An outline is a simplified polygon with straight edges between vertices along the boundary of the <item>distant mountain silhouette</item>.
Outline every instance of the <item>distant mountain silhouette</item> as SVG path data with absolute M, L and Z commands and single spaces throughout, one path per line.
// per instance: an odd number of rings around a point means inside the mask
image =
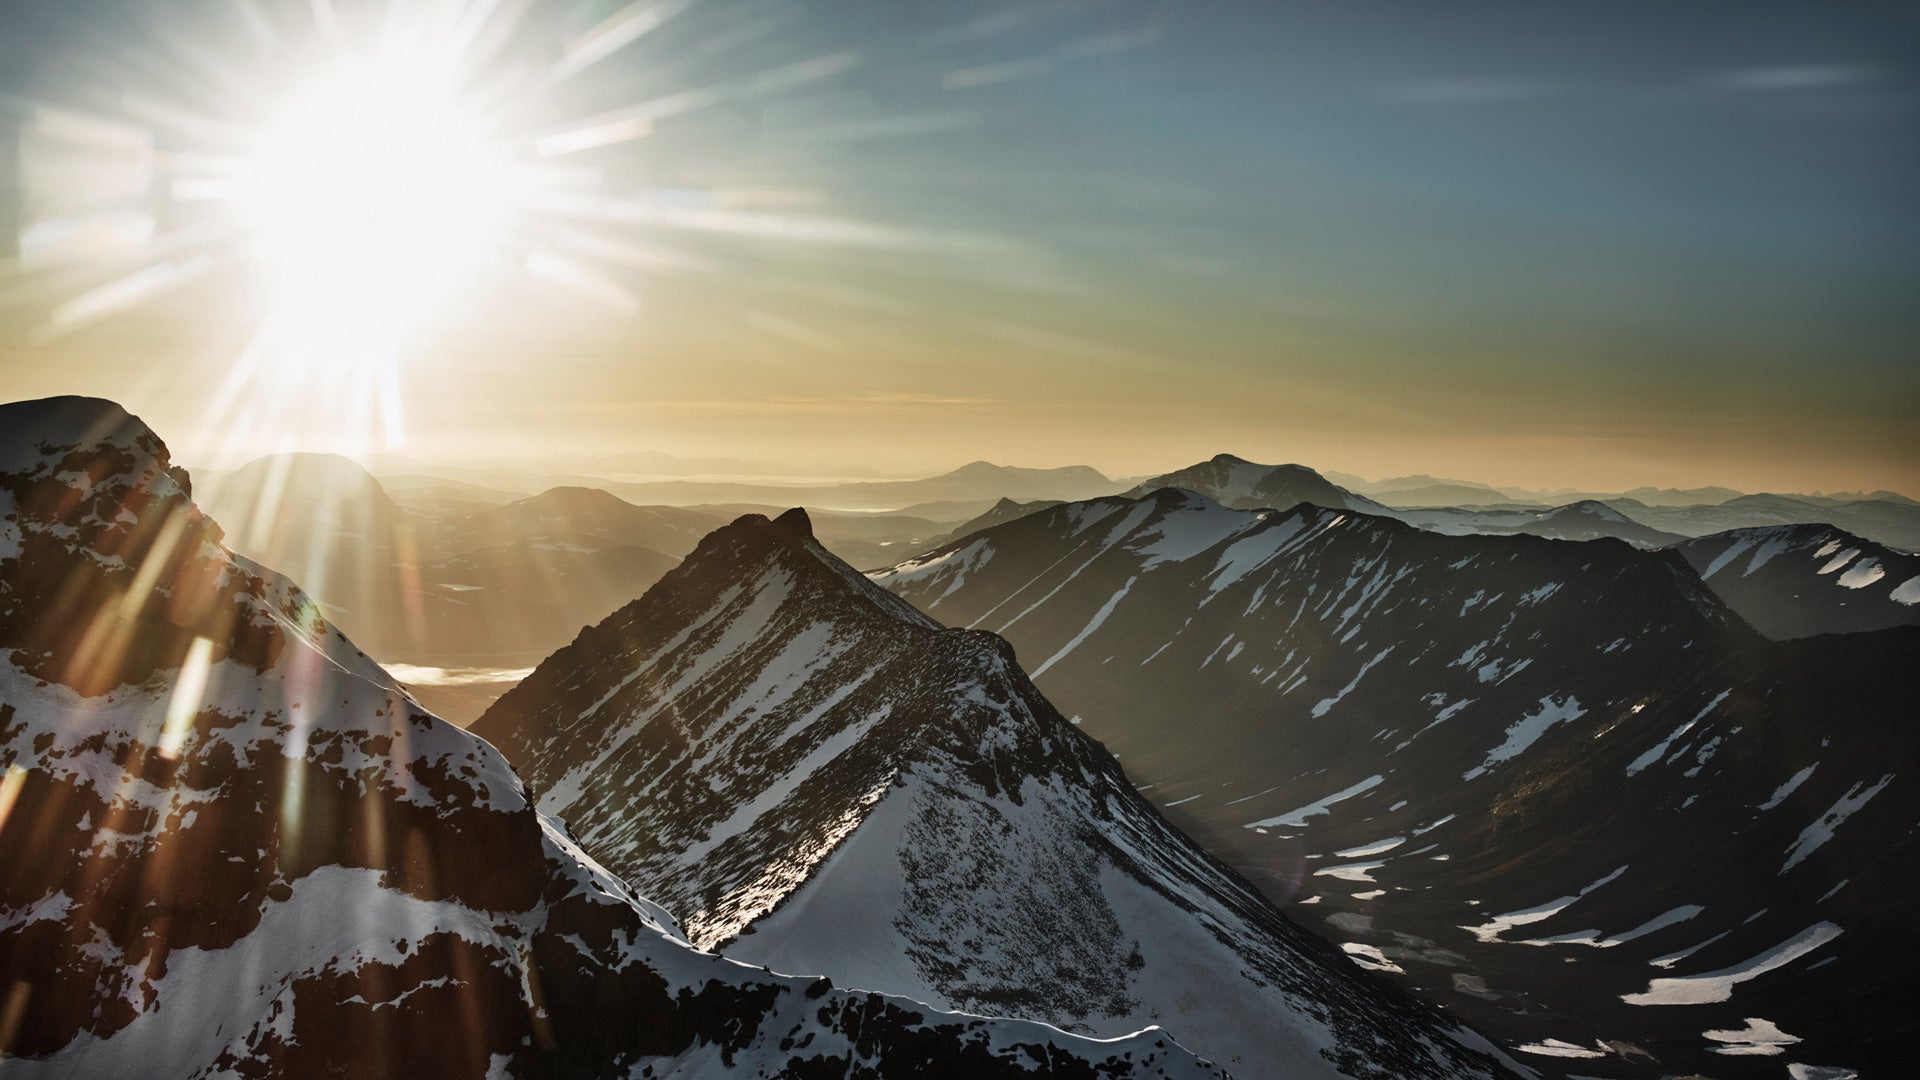
M 678 505 L 751 503 L 818 506 L 830 509 L 891 510 L 918 503 L 996 500 L 1004 496 L 1019 499 L 1076 499 L 1111 493 L 1121 486 L 1088 466 L 1041 469 L 1006 467 L 979 460 L 942 475 L 919 480 L 854 482 L 823 485 L 783 485 L 673 481 L 608 485 L 611 491 L 634 502 Z
M 1905 552 L 1920 551 L 1920 506 L 1907 501 L 1873 499 L 1825 506 L 1786 496 L 1763 493 L 1741 496 L 1713 506 L 1700 505 L 1679 507 L 1654 506 L 1629 499 L 1607 500 L 1610 506 L 1646 526 L 1687 536 L 1700 536 L 1737 529 L 1784 525 L 1831 524 L 1858 536 Z
M 1419 485 L 1369 493 L 1371 498 L 1394 507 L 1496 506 L 1532 502 L 1536 500 L 1516 498 L 1502 491 L 1479 485 L 1445 484 Z
M 717 520 L 688 510 L 633 507 L 604 492 L 569 488 L 466 514 L 432 517 L 408 512 L 389 497 L 378 480 L 349 458 L 298 453 L 260 459 L 202 489 L 207 512 L 225 525 L 233 547 L 261 564 L 306 580 L 324 613 L 382 657 L 409 661 L 478 655 L 503 666 L 532 662 L 640 592 L 678 561 L 659 547 L 685 550 Z

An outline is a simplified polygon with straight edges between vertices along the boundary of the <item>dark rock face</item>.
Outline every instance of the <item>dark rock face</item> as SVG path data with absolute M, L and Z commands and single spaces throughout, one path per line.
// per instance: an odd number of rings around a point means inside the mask
M 1734 530 L 1683 542 L 1674 547 L 1730 607 L 1764 635 L 1777 640 L 1920 625 L 1920 556 L 1894 551 L 1829 525 L 1796 525 Z
M 1159 1022 L 1186 1045 L 1243 1076 L 1465 1077 L 1504 1071 L 1455 1040 L 1454 1024 L 1372 984 L 1348 960 L 1287 922 L 1245 880 L 1205 855 L 1138 796 L 1111 757 L 1042 699 L 998 635 L 943 628 L 855 573 L 812 540 L 803 511 L 772 520 L 750 515 L 716 532 L 644 597 L 583 634 L 495 704 L 473 727 L 519 764 L 546 811 L 564 818 L 596 858 L 679 915 L 693 941 L 749 963 L 826 973 L 835 980 L 988 1015 L 1020 1015 L 1107 1037 Z
M 0 406 L 0 867 L 0 1049 L 8 1076 L 598 1076 L 682 1072 L 759 1076 L 1218 1076 L 1159 1032 L 1099 1045 L 1035 1025 L 941 1015 L 919 1005 L 754 971 L 690 949 L 668 916 L 594 863 L 528 803 L 522 784 L 493 747 L 430 716 L 324 621 L 292 584 L 225 551 L 217 528 L 192 506 L 157 436 L 107 402 L 60 399 Z
M 1890 986 L 1920 943 L 1900 904 L 1920 803 L 1912 678 L 1920 637 L 1910 629 L 1772 644 L 1727 610 L 1677 552 L 1511 536 L 1444 536 L 1341 510 L 1237 512 L 1183 492 L 1071 504 L 1001 525 L 871 577 L 944 621 L 1005 634 L 1030 666 L 1039 688 L 1110 748 L 1172 821 L 1345 948 L 1510 1045 L 1532 1048 L 1527 1064 L 1589 1076 L 1776 1075 L 1783 1064 L 1892 1068 L 1920 1032 Z M 1755 1016 L 1787 1033 L 1764 1050 L 1730 1054 Z

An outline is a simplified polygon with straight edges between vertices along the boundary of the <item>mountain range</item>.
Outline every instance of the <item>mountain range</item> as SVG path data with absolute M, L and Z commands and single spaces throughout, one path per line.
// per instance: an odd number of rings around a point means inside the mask
M 1750 628 L 1676 551 L 1642 551 L 1612 539 L 1573 542 L 1522 535 L 1442 535 L 1343 508 L 1234 510 L 1189 491 L 1162 489 L 1142 497 L 1073 502 L 998 525 L 871 577 L 944 623 L 993 631 L 1012 641 L 1041 691 L 1109 748 L 1171 821 L 1348 951 L 1527 1055 L 1530 1066 L 1590 1076 L 1776 1075 L 1782 1060 L 1805 1068 L 1893 1069 L 1920 1033 L 1893 985 L 1920 942 L 1895 896 L 1914 853 L 1916 730 L 1909 673 L 1920 656 L 1920 633 L 1908 628 L 1772 643 Z
M 1041 698 L 1000 637 L 945 628 L 868 582 L 814 540 L 804 510 L 771 519 L 749 515 L 715 532 L 643 597 L 577 637 L 472 725 L 522 769 L 545 812 L 563 818 L 589 854 L 682 917 L 691 941 L 748 963 L 810 973 L 974 1014 L 1032 1017 L 1103 1038 L 1162 1023 L 1185 1045 L 1244 1077 L 1463 1077 L 1507 1074 L 1494 1060 L 1461 1044 L 1472 1033 L 1370 983 L 1344 956 L 1290 924 L 1252 887 L 1180 835 L 1134 790 L 1114 760 Z
M 1301 502 L 1398 519 L 1425 529 L 1453 534 L 1523 532 L 1574 540 L 1610 535 L 1646 547 L 1665 546 L 1678 540 L 1734 529 L 1789 524 L 1832 524 L 1903 552 L 1920 550 L 1920 504 L 1888 492 L 1863 500 L 1814 502 L 1781 495 L 1743 495 L 1730 489 L 1639 489 L 1627 495 L 1564 492 L 1536 503 L 1533 498 L 1503 502 L 1467 496 L 1489 490 L 1466 482 L 1448 482 L 1445 497 L 1407 499 L 1405 495 L 1433 487 L 1390 488 L 1374 498 L 1343 486 L 1302 465 L 1261 465 L 1224 453 L 1204 462 L 1142 481 L 1126 493 L 1135 498 L 1162 488 L 1177 488 L 1202 494 L 1226 507 L 1287 509 Z
M 1486 505 L 1564 505 L 1571 502 L 1629 500 L 1648 506 L 1678 508 L 1721 505 L 1750 493 L 1715 485 L 1684 489 L 1643 486 L 1621 491 L 1590 491 L 1568 488 L 1549 491 L 1511 487 L 1497 487 L 1476 481 L 1438 478 L 1423 474 L 1368 481 L 1359 476 L 1328 471 L 1323 475 L 1345 488 L 1399 508 Z M 1841 506 L 1853 503 L 1878 501 L 1920 506 L 1920 501 L 1886 489 L 1870 492 L 1784 493 L 1782 497 L 1817 506 Z
M 227 551 L 158 437 L 113 404 L 74 398 L 0 405 L 0 866 L 0 986 L 6 987 L 0 1046 L 8 1076 L 367 1076 L 1196 1077 L 1225 1075 L 1153 1029 L 1098 1043 L 1030 1022 L 942 1014 L 910 1001 L 836 989 L 824 978 L 779 976 L 692 949 L 668 914 L 600 867 L 528 801 L 525 786 L 493 747 L 422 710 L 285 579 Z
M 559 487 L 525 498 L 437 483 L 404 486 L 404 502 L 351 460 L 323 455 L 282 455 L 200 484 L 200 499 L 219 520 L 233 522 L 233 547 L 268 566 L 289 568 L 316 594 L 326 615 L 403 673 L 423 702 L 458 722 L 467 722 L 543 657 L 656 581 L 702 536 L 742 513 L 779 511 L 759 504 L 692 506 L 637 506 L 600 487 Z M 1222 455 L 1147 483 L 1183 487 L 1245 506 L 1284 506 L 1301 501 L 1388 516 L 1443 533 L 1525 533 L 1571 540 L 1613 536 L 1644 547 L 1667 546 L 1685 537 L 1649 527 L 1604 503 L 1584 502 L 1558 507 L 1395 509 L 1338 487 L 1303 466 L 1265 466 Z M 878 567 L 1057 501 L 1001 499 L 970 520 L 953 523 L 980 508 L 979 502 L 920 503 L 896 512 L 812 510 L 815 531 L 822 544 L 858 567 Z M 1746 502 L 1766 519 L 1821 516 L 1823 509 L 1758 496 Z M 1008 471 L 983 465 L 959 471 L 988 488 Z M 1918 511 L 1892 503 L 1874 503 L 1895 529 Z M 1745 519 L 1740 508 L 1711 508 L 1711 523 Z M 1897 623 L 1909 605 L 1891 603 L 1880 623 Z M 926 489 L 908 487 L 893 498 L 928 494 Z
M 858 510 L 636 505 L 593 483 L 515 495 L 437 476 L 383 483 L 346 458 L 283 455 L 195 485 L 152 431 L 109 402 L 69 398 L 0 406 L 0 878 L 0 1056 L 19 1075 L 1304 1076 L 1839 1077 L 1897 1072 L 1920 1028 L 1899 991 L 1920 939 L 1904 917 L 1920 747 L 1906 674 L 1920 655 L 1920 508 L 1902 499 L 1684 493 L 1539 505 L 1386 506 L 1458 483 L 1408 476 L 1359 492 L 1308 469 L 1219 457 L 1130 487 L 1077 471 L 970 466 L 940 479 L 847 484 Z M 436 716 L 417 664 L 389 672 L 354 644 L 381 654 L 522 664 L 454 703 L 479 717 L 471 734 Z

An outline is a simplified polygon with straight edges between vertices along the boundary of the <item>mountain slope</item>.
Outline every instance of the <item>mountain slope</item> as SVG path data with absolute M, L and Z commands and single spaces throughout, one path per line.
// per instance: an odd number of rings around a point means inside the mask
M 1004 522 L 1016 520 L 1029 514 L 1061 504 L 1060 500 L 1036 500 L 1024 502 L 1003 498 L 991 508 L 956 527 L 948 534 L 943 542 L 949 542 Z
M 1799 525 L 1736 530 L 1681 542 L 1674 547 L 1729 606 L 1764 634 L 1777 640 L 1822 634 L 1876 630 L 1899 626 L 1920 626 L 1920 556 L 1899 553 L 1826 525 Z
M 544 808 L 567 819 L 591 853 L 683 917 L 693 942 L 782 970 L 823 971 L 837 980 L 984 1014 L 1029 1016 L 1105 1036 L 1129 1030 L 1150 1016 L 1189 1046 L 1246 1076 L 1472 1076 L 1497 1070 L 1447 1037 L 1434 1016 L 1368 984 L 1344 958 L 1289 924 L 1242 880 L 1203 855 L 1135 793 L 1111 758 L 1041 699 L 997 636 L 943 629 L 826 553 L 797 509 L 774 521 L 749 515 L 715 533 L 645 596 L 554 655 L 474 724 L 524 769 Z
M 109 402 L 67 398 L 0 406 L 0 859 L 0 1053 L 11 1076 L 606 1076 L 1218 1076 L 1156 1031 L 1101 1045 L 1037 1025 L 938 1015 L 919 1005 L 756 972 L 689 948 L 666 915 L 596 865 L 527 803 L 523 786 L 494 748 L 428 715 L 332 627 L 291 583 L 226 552 L 155 435 Z
M 1920 956 L 1920 938 L 1898 905 L 1920 805 L 1910 672 L 1920 655 L 1920 635 L 1907 631 L 1771 645 L 1720 604 L 1677 553 L 1519 536 L 1443 536 L 1340 510 L 1234 511 L 1183 491 L 1070 504 L 995 527 L 872 577 L 941 620 L 1005 634 L 1031 663 L 1037 685 L 1112 750 L 1176 824 L 1345 947 L 1534 1057 L 1528 1063 L 1590 1076 L 1777 1075 L 1780 1063 L 1887 1068 L 1909 1056 L 1920 1025 L 1892 1002 L 1898 973 Z M 1752 1016 L 1778 1025 L 1794 1042 L 1732 1058 L 1707 1033 L 1743 1030 Z

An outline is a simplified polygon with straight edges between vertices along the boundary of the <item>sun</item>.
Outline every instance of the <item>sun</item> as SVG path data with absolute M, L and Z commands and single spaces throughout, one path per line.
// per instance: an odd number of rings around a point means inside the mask
M 241 196 L 251 251 L 271 290 L 270 336 L 278 364 L 360 370 L 388 365 L 484 273 L 490 258 L 499 256 L 524 195 L 517 161 L 491 138 L 485 119 L 463 103 L 452 80 L 440 76 L 441 66 L 391 57 L 339 66 L 305 84 L 265 128 L 242 169 Z

